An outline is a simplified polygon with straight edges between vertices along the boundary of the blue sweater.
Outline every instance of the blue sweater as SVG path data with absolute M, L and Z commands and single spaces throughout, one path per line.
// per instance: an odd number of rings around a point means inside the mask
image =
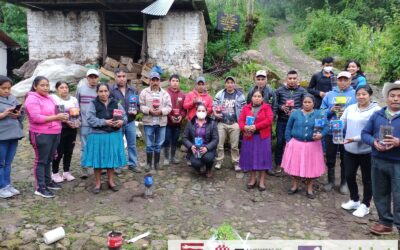
M 319 110 L 315 110 L 311 113 L 306 115 L 299 109 L 293 112 L 290 116 L 286 127 L 285 134 L 285 138 L 288 142 L 292 137 L 300 141 L 312 141 L 314 126 L 315 119 L 323 118 L 325 121 L 325 125 L 321 133 L 324 137 L 328 132 L 329 128 L 328 126 L 328 122 L 325 115 L 323 111 Z
M 349 105 L 357 103 L 357 101 L 355 95 L 355 90 L 351 87 L 350 87 L 343 91 L 339 90 L 339 88 L 335 86 L 331 92 L 330 90 L 324 98 L 321 105 L 321 109 L 326 109 L 327 115 L 328 120 L 337 119 L 341 118 L 336 116 L 335 112 L 331 112 L 331 108 L 335 105 L 335 97 L 341 96 L 345 96 L 346 98 L 346 103 L 345 107 L 346 109 Z
M 379 130 L 381 125 L 390 125 L 394 127 L 393 133 L 395 137 L 400 138 L 400 115 L 395 116 L 390 122 L 386 117 L 385 112 L 387 108 L 386 107 L 376 112 L 372 115 L 364 128 L 361 133 L 361 137 L 363 142 L 371 146 L 372 148 L 372 156 L 378 158 L 385 160 L 392 161 L 400 161 L 400 147 L 395 147 L 387 151 L 381 152 L 377 151 L 374 146 L 374 141 L 379 139 Z

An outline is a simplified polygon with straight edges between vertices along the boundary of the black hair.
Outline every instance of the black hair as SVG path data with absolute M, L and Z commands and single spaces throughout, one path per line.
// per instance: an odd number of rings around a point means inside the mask
M 110 91 L 110 88 L 108 84 L 106 83 L 101 83 L 97 85 L 96 88 L 96 92 L 98 92 L 100 87 L 102 86 L 106 86 L 107 90 Z
M 0 86 L 7 82 L 9 82 L 12 86 L 12 80 L 9 78 L 5 76 L 1 75 L 0 76 Z
M 371 97 L 373 93 L 373 92 L 372 88 L 368 85 L 363 85 L 356 88 L 356 95 L 358 91 L 362 89 L 364 89 Z
M 48 82 L 50 81 L 45 77 L 43 76 L 36 76 L 34 80 L 33 81 L 32 86 L 30 90 L 32 92 L 36 92 L 35 86 L 36 88 L 37 86 L 38 85 L 40 81 L 45 80 Z
M 309 94 L 305 94 L 303 97 L 302 102 L 303 102 L 305 98 L 310 98 L 313 102 L 314 106 L 315 104 L 315 97 L 313 95 Z
M 180 78 L 178 74 L 173 74 L 169 77 L 169 81 L 170 81 L 174 78 L 178 80 L 179 82 L 180 80 Z
M 114 70 L 114 74 L 117 74 L 122 72 L 126 74 L 127 74 L 127 70 L 123 68 L 117 68 Z
M 359 74 L 363 76 L 365 76 L 363 70 L 362 72 L 361 64 L 356 60 L 350 59 L 352 60 L 348 60 L 344 68 L 345 71 L 349 71 L 346 69 L 348 68 L 350 63 L 355 63 L 359 69 L 357 72 Z
M 66 84 L 69 89 L 69 84 L 67 82 L 63 81 L 58 81 L 57 83 L 56 81 L 55 88 L 58 89 L 62 84 Z
M 264 99 L 264 91 L 259 90 L 261 89 L 257 89 L 255 90 L 254 90 L 251 96 L 252 98 L 253 96 L 256 92 L 259 92 L 262 96 Z
M 197 105 L 196 110 L 196 112 L 198 108 L 202 106 L 203 107 L 204 107 L 207 113 L 207 106 L 206 108 L 205 104 L 201 103 Z
M 296 74 L 297 75 L 298 74 L 297 71 L 293 70 L 289 70 L 291 71 L 288 71 L 287 75 L 292 74 Z
M 326 57 L 322 59 L 322 65 L 324 65 L 326 63 L 333 63 L 334 61 L 335 60 L 331 57 Z

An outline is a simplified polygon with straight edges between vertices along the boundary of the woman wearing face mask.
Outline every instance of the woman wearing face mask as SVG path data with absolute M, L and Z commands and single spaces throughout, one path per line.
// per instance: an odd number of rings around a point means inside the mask
M 264 92 L 257 90 L 253 92 L 251 103 L 244 106 L 239 118 L 239 126 L 243 134 L 243 138 L 240 153 L 239 167 L 244 171 L 250 171 L 250 179 L 247 185 L 248 190 L 249 189 L 255 188 L 257 184 L 257 171 L 259 174 L 258 187 L 260 191 L 266 191 L 265 180 L 266 171 L 272 168 L 271 134 L 271 128 L 273 120 L 273 114 L 270 105 L 263 102 Z
M 350 72 L 352 77 L 351 86 L 355 89 L 359 88 L 359 87 L 367 85 L 367 81 L 364 73 L 361 68 L 361 66 L 359 62 L 355 60 L 349 60 L 346 65 L 344 70 Z
M 127 162 L 125 156 L 121 128 L 127 121 L 127 117 L 122 106 L 113 98 L 109 98 L 110 92 L 108 84 L 102 83 L 96 86 L 97 96 L 91 103 L 87 112 L 87 120 L 90 127 L 87 143 L 84 150 L 84 154 L 81 163 L 83 167 L 89 167 L 94 169 L 95 179 L 95 188 L 91 191 L 95 194 L 99 194 L 101 187 L 101 175 L 102 169 L 106 169 L 108 178 L 108 186 L 112 191 L 116 192 L 119 190 L 114 181 L 114 169 L 125 166 Z
M 70 166 L 74 147 L 77 134 L 77 130 L 81 124 L 77 119 L 76 122 L 68 121 L 62 123 L 62 128 L 60 141 L 59 145 L 57 149 L 57 155 L 55 159 L 53 159 L 52 166 L 52 172 L 53 170 L 52 178 L 54 182 L 59 183 L 65 181 L 63 180 L 71 181 L 75 179 L 70 172 Z M 77 99 L 69 94 L 69 83 L 58 81 L 55 86 L 57 92 L 56 96 L 55 94 L 51 95 L 57 103 L 59 111 L 63 110 L 71 115 L 71 108 L 78 108 L 79 106 Z M 63 172 L 62 177 L 59 173 L 59 167 L 62 157 L 63 159 Z
M 282 162 L 282 167 L 284 168 L 285 172 L 292 176 L 292 185 L 288 192 L 291 195 L 297 193 L 299 189 L 300 178 L 305 178 L 307 186 L 307 197 L 311 199 L 315 198 L 313 191 L 313 180 L 321 176 L 325 170 L 325 165 L 322 147 L 321 139 L 327 134 L 329 129 L 327 120 L 322 111 L 314 109 L 315 98 L 311 95 L 307 95 L 303 98 L 302 109 L 298 109 L 293 112 L 290 117 L 286 129 L 285 138 L 287 142 Z M 314 125 L 317 124 L 317 129 Z
M 188 150 L 188 160 L 190 158 L 191 166 L 201 173 L 205 173 L 208 178 L 212 177 L 212 168 L 215 158 L 216 154 L 216 150 L 218 143 L 218 131 L 216 122 L 208 117 L 207 116 L 207 110 L 205 104 L 198 104 L 196 111 L 196 116 L 192 118 L 192 120 L 187 123 L 184 133 L 183 139 L 183 143 Z
M 359 217 L 363 217 L 369 213 L 369 209 L 372 196 L 371 171 L 371 147 L 361 141 L 361 132 L 374 112 L 381 109 L 377 103 L 371 101 L 372 91 L 370 86 L 367 85 L 359 87 L 356 91 L 356 95 L 357 103 L 346 108 L 341 118 L 344 123 L 346 128 L 344 161 L 345 165 L 345 174 L 347 183 L 350 193 L 350 200 L 341 205 L 344 210 L 355 210 L 352 215 Z M 358 167 L 361 167 L 362 180 L 363 186 L 363 199 L 361 203 L 360 200 L 356 178 Z

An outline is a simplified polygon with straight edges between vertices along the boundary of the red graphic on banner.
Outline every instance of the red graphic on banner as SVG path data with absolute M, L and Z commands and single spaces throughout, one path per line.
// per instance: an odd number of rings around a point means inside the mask
M 204 244 L 205 243 L 181 243 L 181 250 L 203 250 Z

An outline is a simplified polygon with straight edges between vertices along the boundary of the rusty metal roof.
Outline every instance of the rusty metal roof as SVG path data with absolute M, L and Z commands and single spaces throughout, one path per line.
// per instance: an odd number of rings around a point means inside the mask
M 8 48 L 19 48 L 20 46 L 19 44 L 10 37 L 4 32 L 1 29 L 0 31 L 0 41 L 4 43 Z
M 174 0 L 158 0 L 156 1 L 141 11 L 142 13 L 150 15 L 159 16 L 163 16 L 167 15 L 168 12 L 174 2 Z

